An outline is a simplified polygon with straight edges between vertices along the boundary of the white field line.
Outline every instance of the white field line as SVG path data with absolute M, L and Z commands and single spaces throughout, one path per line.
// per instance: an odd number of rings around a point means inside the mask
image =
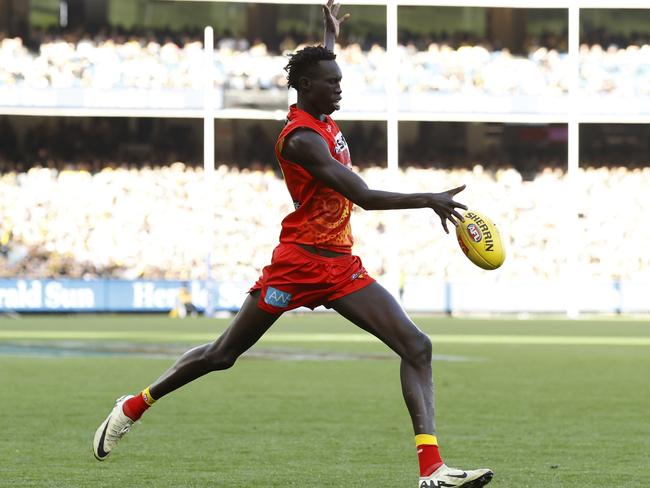
M 433 334 L 429 336 L 434 344 L 462 344 L 567 345 L 631 346 L 650 346 L 650 336 L 636 336 L 565 336 L 543 335 L 485 335 Z M 0 339 L 10 340 L 133 340 L 146 342 L 211 341 L 218 336 L 204 333 L 155 333 L 120 331 L 36 331 L 0 330 Z M 261 342 L 272 343 L 375 343 L 379 340 L 368 334 L 342 333 L 270 333 L 261 338 Z

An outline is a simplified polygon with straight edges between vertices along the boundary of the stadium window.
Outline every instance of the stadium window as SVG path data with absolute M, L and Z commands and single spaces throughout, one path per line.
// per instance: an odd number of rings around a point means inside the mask
M 336 121 L 345 137 L 350 149 L 353 165 L 359 168 L 380 167 L 385 168 L 387 164 L 387 133 L 386 122 L 380 121 Z
M 580 42 L 591 46 L 598 45 L 605 49 L 611 46 L 622 48 L 632 45 L 640 46 L 644 44 L 650 44 L 650 32 L 647 28 L 650 24 L 650 9 L 581 9 L 580 18 L 581 27 L 580 32 Z
M 590 167 L 622 167 L 630 169 L 650 167 L 650 126 L 646 124 L 590 124 L 580 124 L 580 165 L 585 168 Z
M 313 5 L 257 3 L 217 2 L 190 1 L 180 2 L 162 2 L 155 0 L 108 0 L 108 25 L 129 30 L 150 30 L 159 32 L 174 31 L 178 34 L 199 33 L 205 25 L 210 25 L 214 28 L 216 42 L 231 39 L 238 41 L 245 39 L 249 44 L 262 42 L 270 52 L 276 53 L 295 48 L 298 44 L 320 42 L 322 35 L 322 22 L 320 16 L 315 16 Z M 340 44 L 358 43 L 366 50 L 375 43 L 385 47 L 385 7 L 376 5 L 346 5 L 346 11 L 352 14 L 356 21 L 348 25 L 340 38 Z
M 513 53 L 527 55 L 532 46 L 542 46 L 566 51 L 568 19 L 566 9 L 526 9 L 471 7 L 408 6 L 400 6 L 399 11 L 399 38 L 402 45 L 413 45 L 423 52 L 432 44 L 447 45 L 455 49 L 464 46 L 483 46 L 491 50 L 507 49 Z
M 60 25 L 60 0 L 30 0 L 29 5 L 29 11 L 28 18 L 30 26 L 42 28 L 55 27 Z
M 41 166 L 59 169 L 74 168 L 98 171 L 105 167 L 112 166 L 140 167 L 145 166 L 160 166 L 180 162 L 190 166 L 202 165 L 202 121 L 198 119 L 158 118 L 84 117 L 55 117 L 1 116 L 0 121 L 0 160 L 5 171 Z
M 402 122 L 399 127 L 400 153 L 400 166 L 447 169 L 472 168 L 477 165 L 490 170 L 514 168 L 526 179 L 531 179 L 546 167 L 565 169 L 567 164 L 567 127 L 563 124 L 515 124 L 460 122 Z
M 285 121 L 244 119 L 217 119 L 215 123 L 215 149 L 216 165 L 224 165 L 241 169 L 271 169 L 279 171 L 275 158 L 274 149 L 275 141 L 284 124 Z

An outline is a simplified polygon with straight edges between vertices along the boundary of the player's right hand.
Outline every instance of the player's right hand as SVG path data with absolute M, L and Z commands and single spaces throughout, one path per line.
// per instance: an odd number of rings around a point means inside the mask
M 328 0 L 327 4 L 323 5 L 323 11 L 326 30 L 333 33 L 335 37 L 338 37 L 340 30 L 340 25 L 344 22 L 352 15 L 348 13 L 339 18 L 337 18 L 338 13 L 340 8 L 340 3 L 334 4 L 334 0 Z
M 467 206 L 454 200 L 453 197 L 465 189 L 467 185 L 463 185 L 444 192 L 432 194 L 432 198 L 431 207 L 439 217 L 443 228 L 448 235 L 449 231 L 447 225 L 447 219 L 455 226 L 459 226 L 459 222 L 465 221 L 463 217 L 456 209 L 459 208 L 467 211 Z

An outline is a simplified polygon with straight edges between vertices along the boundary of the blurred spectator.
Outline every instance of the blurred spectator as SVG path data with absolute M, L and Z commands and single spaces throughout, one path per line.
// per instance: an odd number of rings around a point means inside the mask
M 5 258 L 7 258 L 9 254 L 11 240 L 12 242 L 13 233 L 10 227 L 5 224 L 0 230 L 0 255 Z
M 176 307 L 170 311 L 169 315 L 173 318 L 186 318 L 187 316 L 196 317 L 198 316 L 198 310 L 192 301 L 192 296 L 187 283 L 184 283 L 180 289 L 176 301 Z

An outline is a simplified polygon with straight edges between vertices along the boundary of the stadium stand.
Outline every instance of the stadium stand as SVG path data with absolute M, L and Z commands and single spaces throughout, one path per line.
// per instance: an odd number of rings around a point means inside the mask
M 205 248 L 197 243 L 214 241 L 219 253 L 213 258 L 214 274 L 220 280 L 238 282 L 255 280 L 277 241 L 280 220 L 292 209 L 283 181 L 270 169 L 241 169 L 220 165 L 212 182 L 205 183 L 203 171 L 178 163 L 162 168 L 107 168 L 94 173 L 83 170 L 60 170 L 35 167 L 23 173 L 7 172 L 0 177 L 0 212 L 2 219 L 3 251 L 0 257 L 0 277 L 197 279 L 206 278 Z M 554 197 L 569 190 L 565 175 L 560 169 L 544 169 L 528 182 L 513 168 L 487 170 L 478 165 L 470 169 L 443 170 L 407 168 L 396 173 L 380 168 L 368 168 L 360 173 L 372 187 L 420 191 L 466 183 L 472 188 L 468 203 L 481 202 L 501 226 L 513 254 L 500 272 L 499 280 L 557 280 L 562 274 L 567 252 L 563 245 L 565 210 L 563 199 Z M 599 167 L 579 170 L 579 190 L 587 197 L 581 202 L 580 255 L 590 280 L 642 279 L 650 270 L 650 261 L 643 245 L 650 239 L 650 227 L 639 225 L 650 202 L 645 189 L 650 183 L 650 167 L 631 169 L 620 167 Z M 392 237 L 387 231 L 396 214 L 401 235 L 400 258 L 405 276 L 448 280 L 453 276 L 454 260 L 436 258 L 422 249 L 435 249 L 437 253 L 447 253 L 454 240 L 446 238 L 430 211 L 365 212 L 357 208 L 352 223 L 358 241 L 354 251 L 360 254 L 370 272 L 378 276 L 384 274 Z M 215 219 L 214 237 L 204 222 Z M 205 206 L 218 181 L 212 207 Z
M 0 100 L 9 114 L 0 118 L 0 278 L 42 278 L 201 280 L 234 283 L 255 281 L 277 240 L 280 220 L 292 209 L 283 181 L 269 163 L 269 126 L 279 122 L 287 101 L 284 67 L 288 52 L 315 41 L 293 32 L 270 43 L 216 31 L 214 64 L 219 97 L 215 108 L 262 108 L 264 119 L 234 122 L 216 119 L 218 169 L 212 181 L 206 182 L 201 165 L 201 124 L 197 114 L 175 114 L 174 109 L 203 110 L 203 67 L 202 31 L 191 28 L 157 32 L 135 25 L 128 31 L 116 26 L 85 32 L 78 22 L 76 29 L 43 31 L 34 26 L 11 37 L 0 34 Z M 385 112 L 386 41 L 369 33 L 342 38 L 336 52 L 344 74 L 346 134 L 363 177 L 373 187 L 406 191 L 431 191 L 468 183 L 462 202 L 475 205 L 500 224 L 510 253 L 503 269 L 484 274 L 467 265 L 452 236 L 445 236 L 430 211 L 366 212 L 356 208 L 352 224 L 357 241 L 355 249 L 373 275 L 381 278 L 399 267 L 408 283 L 448 283 L 460 276 L 465 280 L 511 284 L 543 281 L 549 290 L 567 278 L 568 238 L 579 241 L 580 279 L 619 284 L 621 280 L 646 281 L 650 262 L 642 251 L 650 230 L 640 224 L 650 203 L 645 191 L 650 179 L 647 161 L 647 133 L 628 128 L 628 123 L 643 124 L 650 87 L 650 38 L 623 28 L 612 34 L 601 27 L 581 32 L 579 113 L 599 116 L 580 118 L 580 159 L 599 165 L 580 168 L 574 182 L 566 176 L 567 119 L 556 115 L 565 113 L 570 73 L 565 20 L 543 24 L 553 31 L 539 32 L 531 16 L 525 39 L 508 51 L 485 13 L 486 25 L 465 33 L 456 26 L 423 34 L 399 26 L 400 113 L 431 110 L 399 125 L 399 170 L 386 170 L 387 134 L 385 120 L 364 120 L 365 112 Z M 617 115 L 608 123 L 626 122 L 620 132 L 597 129 L 603 114 Z M 178 124 L 150 122 L 155 117 L 195 119 Z M 444 125 L 475 124 L 455 132 Z M 127 110 L 127 114 L 107 112 L 116 106 Z M 512 127 L 535 119 L 525 130 Z M 214 248 L 209 272 L 206 255 Z M 242 100 L 257 100 L 249 106 L 237 105 Z M 68 117 L 71 108 L 78 120 Z
M 21 38 L 0 38 L 0 85 L 40 88 L 87 88 L 110 89 L 120 88 L 163 89 L 201 88 L 203 63 L 202 41 L 188 37 L 177 40 L 147 36 L 67 34 L 59 37 L 44 36 L 34 50 L 29 50 Z M 565 94 L 568 89 L 568 63 L 565 46 L 550 36 L 529 39 L 527 56 L 515 55 L 479 39 L 408 39 L 399 47 L 402 92 L 418 92 L 543 95 Z M 580 55 L 582 88 L 590 94 L 650 95 L 650 45 L 647 39 L 631 39 L 627 45 L 591 43 L 582 45 Z M 275 91 L 285 90 L 285 72 L 286 56 L 281 52 L 271 50 L 261 41 L 221 37 L 216 43 L 215 61 L 216 85 L 221 88 L 238 91 L 252 90 Z M 351 42 L 340 46 L 338 58 L 344 73 L 344 89 L 348 93 L 383 92 L 384 69 L 387 59 L 385 49 L 379 44 L 366 45 L 362 42 Z M 299 46 L 289 37 L 277 48 L 292 49 Z

